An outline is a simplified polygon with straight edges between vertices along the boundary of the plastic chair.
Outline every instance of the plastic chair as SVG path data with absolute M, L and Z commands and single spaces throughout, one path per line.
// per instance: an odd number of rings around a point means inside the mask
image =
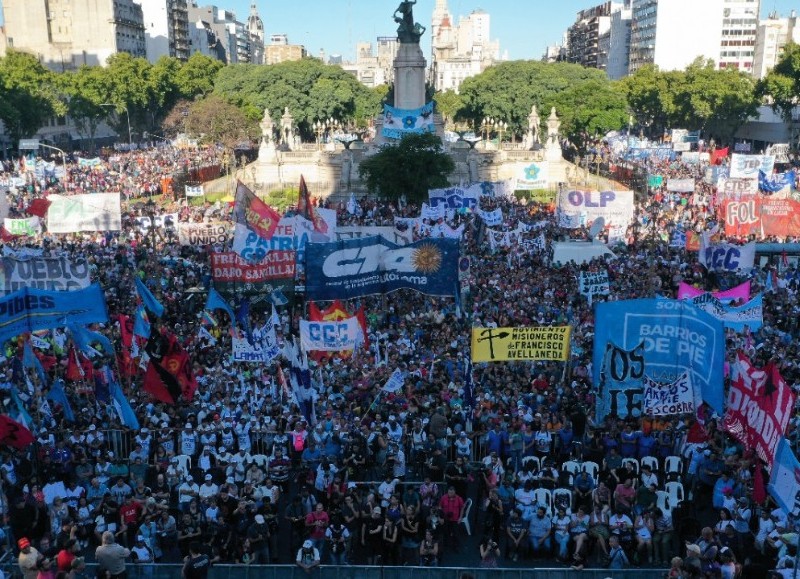
M 581 464 L 576 461 L 567 461 L 563 463 L 561 470 L 568 472 L 574 475 L 581 471 Z
M 665 484 L 665 490 L 668 494 L 671 500 L 670 502 L 675 505 L 683 501 L 685 496 L 684 492 L 684 488 L 681 482 L 674 481 L 670 481 Z
M 597 483 L 600 469 L 599 464 L 595 462 L 591 461 L 587 461 L 582 463 L 581 467 L 583 471 L 589 473 L 595 483 Z
M 466 500 L 464 508 L 464 516 L 460 518 L 459 523 L 464 525 L 467 535 L 471 537 L 470 514 L 473 502 L 471 498 Z
M 651 468 L 653 472 L 659 472 L 659 463 L 657 458 L 652 456 L 645 456 L 640 459 L 640 463 L 642 467 L 647 466 Z
M 534 471 L 540 470 L 541 466 L 539 457 L 534 456 L 530 456 L 522 459 L 521 463 L 523 467 L 529 463 L 532 463 Z
M 187 455 L 178 455 L 174 457 L 177 462 L 177 468 L 185 475 L 190 473 L 192 466 L 192 460 L 191 456 Z
M 633 465 L 634 469 L 634 471 L 637 477 L 640 473 L 639 461 L 637 459 L 628 457 L 629 458 L 623 458 L 622 461 L 622 466 L 629 464 Z
M 665 491 L 660 490 L 656 491 L 657 497 L 657 501 L 656 505 L 662 512 L 666 513 L 671 514 L 672 510 L 672 502 L 669 493 Z
M 534 490 L 534 503 L 536 507 L 541 506 L 545 507 L 546 512 L 549 513 L 549 516 L 552 516 L 552 493 L 549 489 L 539 488 Z
M 667 475 L 673 475 L 680 476 L 683 470 L 683 461 L 681 457 L 677 456 L 667 456 L 664 461 L 664 470 Z

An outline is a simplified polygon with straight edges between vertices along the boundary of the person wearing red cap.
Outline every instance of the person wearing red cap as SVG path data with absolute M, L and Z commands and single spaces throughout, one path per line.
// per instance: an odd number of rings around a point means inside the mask
M 18 561 L 19 567 L 24 579 L 36 579 L 39 572 L 38 563 L 41 556 L 39 552 L 32 546 L 28 538 L 24 537 L 18 540 L 17 544 L 20 550 Z

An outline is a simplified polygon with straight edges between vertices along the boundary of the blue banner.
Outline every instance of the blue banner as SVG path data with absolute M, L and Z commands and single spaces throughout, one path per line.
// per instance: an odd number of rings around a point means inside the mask
M 416 133 L 435 132 L 435 128 L 433 120 L 434 102 L 432 101 L 417 109 L 409 110 L 395 108 L 388 105 L 384 105 L 384 117 L 383 122 L 382 135 L 389 138 L 398 139 L 402 138 L 405 134 Z
M 800 465 L 794 453 L 788 440 L 784 437 L 780 441 L 777 448 L 768 486 L 769 492 L 786 515 L 795 514 L 800 510 Z
M 4 341 L 15 336 L 40 330 L 62 327 L 68 324 L 88 324 L 108 321 L 108 316 L 104 296 L 99 284 L 95 283 L 84 289 L 72 291 L 54 291 L 26 288 L 0 298 L 0 340 Z
M 453 296 L 458 284 L 458 270 L 459 244 L 458 240 L 446 238 L 421 240 L 405 246 L 401 246 L 379 237 L 364 237 L 328 243 L 309 243 L 306 248 L 306 293 L 308 298 L 318 300 L 350 299 L 361 296 L 387 293 L 404 288 L 416 290 L 427 295 L 442 296 Z
M 635 381 L 639 384 L 644 374 L 658 382 L 676 381 L 686 371 L 690 371 L 693 384 L 700 388 L 703 400 L 721 417 L 723 410 L 723 367 L 725 348 L 725 336 L 722 322 L 686 301 L 662 299 L 641 299 L 615 302 L 598 303 L 595 310 L 596 323 L 593 354 L 593 383 L 601 389 L 598 398 L 598 421 L 611 409 L 615 389 L 619 390 L 617 406 L 631 406 L 630 402 L 637 393 L 631 388 L 617 388 L 616 384 L 630 384 Z M 636 353 L 640 346 L 644 358 L 639 361 L 636 356 L 625 354 Z M 603 377 L 604 369 L 608 364 L 608 370 Z M 617 348 L 609 354 L 609 347 Z
M 724 327 L 739 332 L 744 332 L 746 327 L 755 332 L 763 326 L 763 294 L 758 294 L 749 301 L 739 306 L 732 306 L 724 303 L 710 293 L 706 292 L 699 296 L 690 299 L 689 301 L 698 308 L 710 314 L 717 319 L 723 322 Z
M 768 194 L 780 192 L 787 187 L 790 191 L 794 189 L 796 175 L 794 171 L 790 171 L 782 173 L 768 175 L 763 171 L 759 170 L 758 178 L 759 184 L 759 190 Z

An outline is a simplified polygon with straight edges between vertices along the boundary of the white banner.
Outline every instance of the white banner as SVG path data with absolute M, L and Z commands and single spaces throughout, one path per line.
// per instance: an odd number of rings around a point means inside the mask
M 382 391 L 388 393 L 394 393 L 400 390 L 404 385 L 404 374 L 400 369 L 396 369 L 382 388 Z
M 649 416 L 667 416 L 679 414 L 695 414 L 697 406 L 696 395 L 688 372 L 684 372 L 675 382 L 668 384 L 660 384 L 645 376 L 643 380 L 643 395 L 642 402 L 643 414 Z
M 429 199 L 429 203 L 432 208 L 437 208 L 442 205 L 447 209 L 453 209 L 455 210 L 464 208 L 472 210 L 476 208 L 481 194 L 481 189 L 477 187 L 464 188 L 460 187 L 451 187 L 444 189 L 432 189 L 428 191 Z
M 771 175 L 773 171 L 775 162 L 775 156 L 771 155 L 750 155 L 733 153 L 731 157 L 730 170 L 730 178 L 745 178 L 758 177 L 759 171 L 763 171 L 767 175 Z
M 737 271 L 748 271 L 752 269 L 754 265 L 756 245 L 754 241 L 742 246 L 726 243 L 722 243 L 706 245 L 704 241 L 705 236 L 701 236 L 701 245 L 698 257 L 698 261 L 709 270 L 734 272 Z
M 585 296 L 609 295 L 610 291 L 609 277 L 607 270 L 596 272 L 590 272 L 582 271 L 579 278 L 579 292 Z
M 609 242 L 624 240 L 625 234 L 633 216 L 633 191 L 562 191 L 558 193 L 557 204 L 557 212 L 560 226 L 571 229 L 587 227 L 599 217 L 603 217 L 609 236 Z
M 432 207 L 425 203 L 423 203 L 421 211 L 421 219 L 426 219 L 436 221 L 445 217 L 445 204 L 440 204 L 435 207 Z
M 483 219 L 487 226 L 491 227 L 494 226 L 501 225 L 503 221 L 503 214 L 501 208 L 497 208 L 488 212 L 481 209 L 477 210 L 479 216 Z
M 673 192 L 694 192 L 695 188 L 695 180 L 692 178 L 687 178 L 685 179 L 668 179 L 666 186 L 667 190 Z
M 120 193 L 95 193 L 91 194 L 78 194 L 69 196 L 53 195 L 47 197 L 51 202 L 47 214 L 47 225 L 49 233 L 66 233 L 102 231 L 119 231 L 121 227 Z
M 333 351 L 354 350 L 364 339 L 362 329 L 356 316 L 336 321 L 300 321 L 300 335 L 301 347 L 306 351 Z
M 230 237 L 229 229 L 227 224 L 223 222 L 209 222 L 205 223 L 178 223 L 178 238 L 181 245 L 201 246 L 226 243 Z
M 274 326 L 271 319 L 268 319 L 265 325 L 261 328 L 253 330 L 253 342 L 252 345 L 239 329 L 237 336 L 236 334 L 232 339 L 232 352 L 234 361 L 245 362 L 268 363 L 280 354 L 281 350 L 277 343 Z
M 204 189 L 202 184 L 193 186 L 187 185 L 185 187 L 185 193 L 187 197 L 200 197 L 204 195 Z
M 373 236 L 379 236 L 386 240 L 399 245 L 404 245 L 413 242 L 413 229 L 409 229 L 401 230 L 391 226 L 338 226 L 336 230 L 336 241 L 340 240 Z
M 41 222 L 39 216 L 33 216 L 28 218 L 14 219 L 4 218 L 4 227 L 8 233 L 12 235 L 29 236 L 34 236 L 41 233 Z
M 547 162 L 533 162 L 524 166 L 518 171 L 516 185 L 516 190 L 526 190 L 547 189 L 549 185 L 549 166 Z
M 440 223 L 431 228 L 431 236 L 435 238 L 440 237 L 456 239 L 461 239 L 465 227 L 464 223 L 454 230 L 448 223 Z
M 162 230 L 175 229 L 178 223 L 178 213 L 170 213 L 152 217 L 153 219 L 147 216 L 140 216 L 135 218 L 136 225 L 140 232 L 144 233 L 148 233 L 151 227 L 151 223 L 155 224 L 156 229 Z
M 32 288 L 45 290 L 68 291 L 86 288 L 91 284 L 89 266 L 86 258 L 81 257 L 70 259 L 63 257 L 57 258 L 31 257 L 23 259 L 18 259 L 11 257 L 2 257 L 2 271 L 4 278 L 0 283 L 0 292 L 10 293 L 25 288 Z

